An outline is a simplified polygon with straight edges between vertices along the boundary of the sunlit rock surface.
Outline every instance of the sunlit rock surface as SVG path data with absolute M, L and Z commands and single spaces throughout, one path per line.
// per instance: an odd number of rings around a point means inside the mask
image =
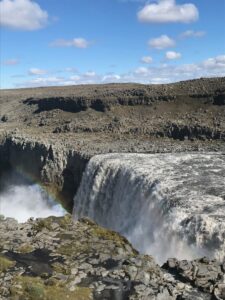
M 105 229 L 86 219 L 75 222 L 67 215 L 63 217 L 50 217 L 45 219 L 31 220 L 22 224 L 13 219 L 0 217 L 0 299 L 5 300 L 27 299 L 60 300 L 64 299 L 75 300 L 103 299 L 108 300 L 126 299 L 137 300 L 151 299 L 155 300 L 196 299 L 200 300 L 219 299 L 224 299 L 225 286 L 224 282 L 225 270 L 225 265 L 205 258 L 200 260 L 190 261 L 170 259 L 161 269 L 155 262 L 152 256 L 138 254 L 127 240 L 116 233 Z

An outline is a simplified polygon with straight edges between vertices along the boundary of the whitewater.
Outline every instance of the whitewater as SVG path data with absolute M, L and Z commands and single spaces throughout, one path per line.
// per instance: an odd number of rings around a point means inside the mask
M 114 230 L 122 234 L 142 253 L 152 254 L 160 264 L 170 257 L 175 257 L 179 259 L 192 259 L 204 255 L 222 260 L 225 256 L 225 155 L 213 153 L 201 154 L 197 153 L 181 154 L 113 154 L 97 155 L 90 160 L 83 175 L 82 181 L 77 193 L 74 198 L 74 209 L 73 214 L 75 219 L 86 216 L 103 226 Z
M 36 184 L 30 183 L 26 180 L 19 174 L 13 174 L 13 176 L 9 176 L 4 182 L 0 184 L 1 188 L 0 197 L 0 215 L 7 217 L 15 218 L 19 222 L 26 222 L 30 218 L 44 218 L 50 216 L 62 216 L 66 214 L 66 212 L 62 206 L 43 189 L 40 185 Z M 16 181 L 15 177 L 20 177 Z

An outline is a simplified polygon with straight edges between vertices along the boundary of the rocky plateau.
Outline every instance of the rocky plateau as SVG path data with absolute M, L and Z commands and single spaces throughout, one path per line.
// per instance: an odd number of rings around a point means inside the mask
M 85 168 L 92 155 L 108 153 L 136 153 L 217 152 L 225 154 L 225 78 L 206 78 L 164 85 L 118 84 L 4 90 L 0 91 L 0 179 L 6 177 L 9 172 L 25 174 L 43 186 L 57 198 L 67 210 L 69 214 L 62 218 L 51 217 L 44 219 L 30 219 L 24 224 L 10 218 L 0 217 L 0 299 L 20 299 L 73 299 L 77 300 L 100 299 L 116 299 L 195 300 L 225 299 L 225 263 L 203 257 L 192 261 L 170 259 L 161 266 L 157 264 L 152 256 L 139 254 L 126 239 L 115 232 L 105 229 L 85 218 L 75 222 L 70 215 L 73 208 L 73 198 L 80 184 Z

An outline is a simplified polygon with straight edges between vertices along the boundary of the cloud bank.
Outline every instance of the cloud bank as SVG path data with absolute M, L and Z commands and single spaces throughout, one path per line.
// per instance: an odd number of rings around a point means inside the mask
M 90 46 L 91 42 L 88 41 L 84 38 L 75 38 L 71 40 L 59 39 L 57 40 L 52 42 L 50 45 L 50 46 L 55 47 L 70 47 L 83 48 L 88 48 Z
M 180 37 L 182 38 L 186 38 L 193 37 L 198 38 L 202 37 L 206 35 L 206 32 L 204 31 L 200 31 L 188 30 L 186 31 L 182 33 L 181 33 Z
M 182 58 L 181 57 L 181 53 L 180 53 L 173 51 L 167 51 L 166 54 L 166 59 L 170 60 L 174 60 Z
M 151 3 L 146 5 L 139 11 L 137 15 L 140 22 L 155 23 L 173 23 L 177 22 L 184 23 L 188 23 L 192 22 L 197 21 L 199 17 L 199 13 L 197 7 L 193 4 L 190 3 L 186 4 L 178 5 L 175 0 L 158 0 L 158 2 L 156 3 Z
M 118 74 L 113 72 L 104 74 L 99 74 L 93 71 L 90 71 L 82 73 L 78 73 L 72 76 L 63 76 L 59 77 L 55 76 L 38 76 L 31 80 L 21 82 L 14 85 L 17 87 L 29 87 L 52 86 L 60 86 L 84 84 L 116 83 L 136 82 L 139 83 L 150 83 L 154 84 L 159 83 L 168 83 L 203 77 L 208 77 L 225 76 L 225 54 L 210 58 L 195 64 L 187 64 L 173 65 L 165 63 L 155 66 L 138 67 L 126 73 Z M 168 59 L 178 59 L 180 53 L 175 52 L 167 53 Z
M 47 73 L 47 71 L 42 69 L 34 68 L 32 68 L 28 71 L 29 75 L 43 75 Z
M 22 30 L 26 30 L 31 31 L 40 29 L 46 26 L 48 22 L 48 13 L 39 6 L 36 2 L 28 0 L 2 0 L 0 3 L 0 25 L 6 27 L 13 29 Z

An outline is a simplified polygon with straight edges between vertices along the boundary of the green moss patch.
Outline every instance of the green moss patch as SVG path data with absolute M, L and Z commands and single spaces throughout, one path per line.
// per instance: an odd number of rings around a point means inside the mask
M 47 218 L 45 219 L 41 219 L 36 223 L 33 225 L 33 230 L 38 231 L 36 232 L 41 232 L 43 229 L 52 230 L 52 226 L 51 228 L 52 221 L 51 218 Z
M 92 296 L 92 290 L 88 288 L 82 287 L 78 287 L 73 291 L 69 291 L 66 287 L 60 286 L 54 283 L 51 285 L 45 285 L 41 278 L 37 277 L 35 278 L 26 276 L 28 277 L 17 277 L 14 282 L 11 288 L 11 299 L 14 300 L 53 300 L 60 300 L 64 299 L 71 300 L 89 300 L 93 299 Z
M 35 249 L 29 244 L 24 244 L 18 248 L 17 251 L 21 253 L 29 253 L 33 251 Z
M 15 265 L 15 262 L 3 256 L 0 256 L 0 273 L 3 272 L 7 271 L 7 270 Z
M 66 275 L 70 275 L 71 273 L 71 271 L 69 267 L 67 267 L 64 265 L 60 263 L 56 262 L 57 263 L 54 263 L 51 265 L 54 272 L 57 273 L 58 273 Z
M 69 225 L 72 225 L 73 221 L 71 216 L 70 214 L 66 214 L 63 218 L 59 218 L 58 220 L 58 224 L 64 229 L 67 229 Z
M 93 236 L 96 236 L 100 238 L 100 239 L 109 240 L 114 242 L 116 246 L 124 248 L 126 244 L 127 245 L 130 245 L 133 250 L 133 254 L 135 255 L 139 254 L 138 253 L 132 246 L 126 238 L 120 235 L 116 232 L 102 227 L 97 225 L 92 225 L 90 232 Z

